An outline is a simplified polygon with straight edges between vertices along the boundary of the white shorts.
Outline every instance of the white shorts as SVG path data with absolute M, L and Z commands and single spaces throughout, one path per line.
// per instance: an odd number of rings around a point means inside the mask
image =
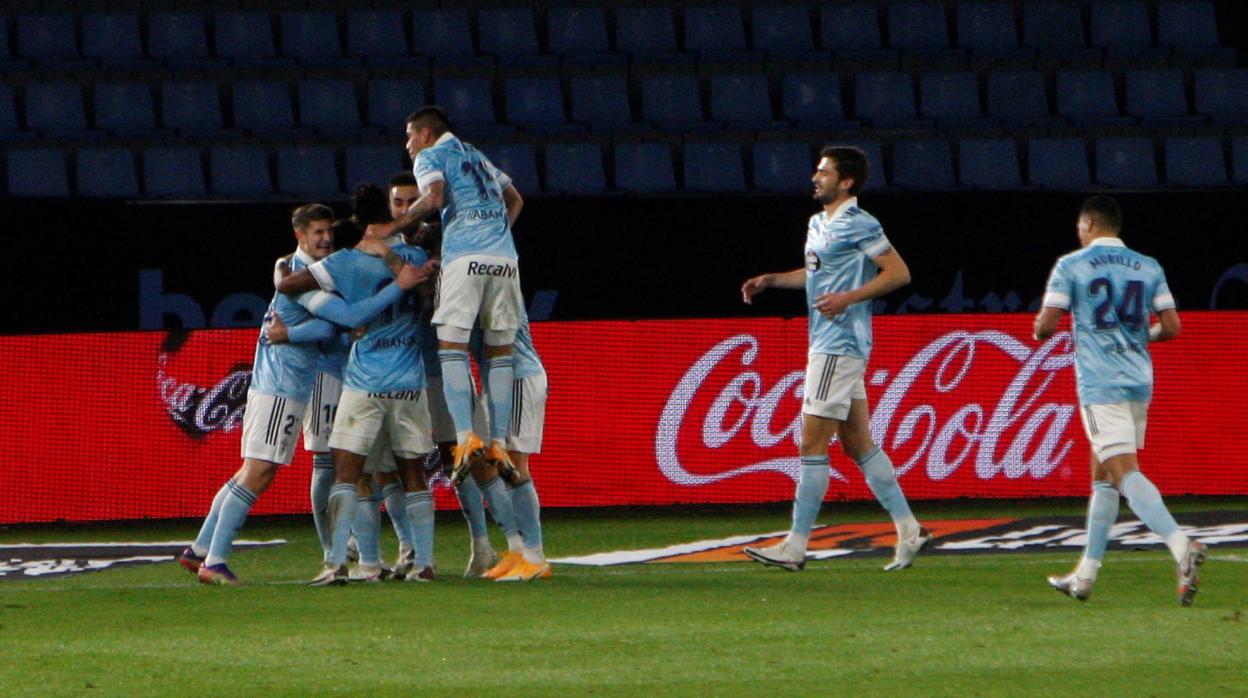
M 1147 421 L 1148 402 L 1124 401 L 1124 402 L 1083 405 L 1081 412 L 1085 433 L 1098 460 L 1102 462 L 1114 456 L 1136 453 L 1138 449 L 1143 448 Z
M 507 446 L 507 450 L 528 454 L 540 453 L 544 426 L 544 418 L 548 387 L 547 374 L 543 372 L 514 381 L 513 385 L 511 418 Z
M 244 414 L 241 444 L 242 457 L 287 465 L 292 459 L 299 432 L 296 425 L 306 409 L 304 404 L 282 397 L 249 390 Z
M 367 456 L 363 472 L 367 474 L 382 473 L 392 473 L 397 471 L 397 466 L 391 445 L 390 437 L 387 429 L 383 426 Z
M 433 326 L 448 325 L 471 331 L 478 318 L 482 328 L 491 331 L 509 331 L 519 329 L 523 306 L 518 267 L 516 259 L 484 255 L 467 255 L 454 260 L 440 269 L 435 311 L 432 317 Z
M 367 456 L 384 429 L 389 433 L 391 450 L 400 457 L 416 458 L 433 449 L 428 408 L 424 390 L 411 390 L 382 393 L 367 393 L 344 387 L 330 438 L 330 447 Z
M 303 444 L 306 451 L 321 453 L 330 452 L 329 439 L 342 388 L 341 378 L 323 372 L 317 374 L 311 398 L 303 417 Z
M 864 381 L 866 363 L 863 359 L 846 355 L 835 355 L 820 353 L 809 353 L 803 396 L 803 413 L 841 421 L 847 420 L 852 399 L 867 399 Z
M 437 443 L 448 443 L 457 441 L 456 430 L 446 402 L 441 376 L 427 376 L 428 387 L 426 391 L 429 401 L 433 440 Z M 475 381 L 473 381 L 473 429 L 476 434 L 483 436 L 489 434 L 489 422 L 485 396 L 476 396 Z

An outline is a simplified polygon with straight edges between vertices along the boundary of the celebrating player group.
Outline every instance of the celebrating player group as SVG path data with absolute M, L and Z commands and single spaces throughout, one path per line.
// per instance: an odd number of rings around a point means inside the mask
M 227 564 L 232 541 L 255 501 L 292 456 L 301 420 L 306 448 L 313 452 L 312 509 L 323 548 L 323 568 L 311 585 L 343 585 L 350 579 L 434 580 L 434 513 L 425 461 L 445 463 L 469 525 L 472 555 L 464 576 L 527 582 L 552 575 L 542 549 L 538 499 L 529 470 L 529 455 L 540 452 L 547 378 L 528 331 L 512 229 L 524 202 L 509 178 L 473 147 L 457 138 L 442 110 L 427 106 L 408 117 L 406 129 L 414 173 L 391 180 L 389 212 L 356 218 L 364 237 L 355 248 L 333 252 L 333 211 L 314 203 L 296 209 L 291 220 L 299 248 L 275 272 L 276 291 L 257 348 L 242 437 L 243 465 L 216 495 L 196 542 L 181 555 L 181 564 L 205 583 L 238 583 Z M 934 538 L 911 511 L 889 456 L 872 438 L 864 377 L 872 346 L 871 301 L 908 284 L 911 271 L 876 219 L 858 206 L 857 195 L 868 182 L 868 159 L 857 147 L 824 147 L 812 178 L 814 199 L 823 207 L 808 223 L 804 267 L 750 278 L 740 288 L 746 304 L 765 289 L 806 289 L 809 340 L 799 449 L 802 463 L 788 536 L 777 545 L 744 549 L 758 563 L 791 571 L 804 569 L 808 540 L 829 485 L 829 444 L 835 438 L 894 522 L 898 538 L 888 572 L 907 569 Z M 1047 578 L 1053 588 L 1080 601 L 1090 598 L 1122 496 L 1147 526 L 1165 541 L 1176 562 L 1178 601 L 1190 606 L 1196 594 L 1206 546 L 1188 539 L 1139 465 L 1153 380 L 1148 343 L 1177 338 L 1181 323 L 1158 261 L 1127 248 L 1121 238 L 1122 214 L 1113 199 L 1094 195 L 1079 208 L 1076 227 L 1081 249 L 1057 260 L 1033 330 L 1038 341 L 1056 334 L 1062 314 L 1071 314 L 1079 403 L 1092 453 L 1086 551 L 1071 574 Z M 379 508 L 383 499 L 401 545 L 393 567 L 379 559 Z M 509 551 L 499 559 L 488 541 L 485 506 L 507 535 Z M 476 355 L 485 390 L 478 398 L 469 355 Z M 353 535 L 360 562 L 353 571 L 346 566 Z M 441 225 L 423 222 L 437 211 Z

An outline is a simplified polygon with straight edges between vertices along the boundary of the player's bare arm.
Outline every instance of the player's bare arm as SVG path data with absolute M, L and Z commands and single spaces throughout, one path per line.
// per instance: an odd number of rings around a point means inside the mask
M 895 249 L 891 248 L 872 259 L 881 270 L 875 277 L 864 285 L 846 292 L 823 294 L 816 298 L 813 307 L 823 315 L 830 318 L 845 312 L 852 305 L 883 296 L 909 283 L 911 279 L 910 272 L 904 260 Z
M 1155 342 L 1166 341 L 1177 338 L 1181 332 L 1181 325 L 1177 311 L 1172 308 L 1161 311 L 1158 315 L 1158 323 L 1151 325 L 1149 331 L 1149 342 Z
M 509 226 L 514 226 L 524 204 L 523 199 L 518 191 L 513 185 L 509 185 L 503 192 L 503 199 L 507 212 Z
M 1042 341 L 1048 339 L 1058 331 L 1058 325 L 1062 316 L 1066 313 L 1065 309 L 1049 306 L 1045 306 L 1040 310 L 1035 319 L 1033 325 L 1033 336 L 1035 340 Z
M 775 288 L 796 290 L 804 288 L 805 282 L 805 270 L 801 268 L 787 272 L 764 274 L 748 279 L 741 288 L 743 303 L 752 304 L 752 298 L 762 291 L 768 288 Z
M 276 286 L 277 291 L 286 295 L 296 295 L 307 292 L 320 289 L 320 285 L 312 274 L 305 268 L 291 274 L 283 278 Z

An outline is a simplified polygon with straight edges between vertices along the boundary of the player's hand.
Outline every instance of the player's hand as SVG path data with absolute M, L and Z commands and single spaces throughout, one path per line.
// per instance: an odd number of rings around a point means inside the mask
M 383 240 L 372 238 L 366 236 L 356 245 L 356 249 L 371 256 L 379 257 L 383 257 L 390 251 L 390 247 Z
M 429 274 L 423 267 L 418 267 L 407 262 L 400 270 L 396 276 L 395 281 L 399 288 L 405 291 L 411 290 L 428 279 Z
M 418 268 L 421 276 L 417 284 L 425 283 L 434 279 L 440 267 L 440 260 L 436 259 L 430 259 Z
M 768 288 L 767 275 L 765 274 L 748 279 L 741 287 L 741 291 L 744 303 L 748 304 L 752 304 L 753 297 L 763 290 Z
M 853 303 L 852 299 L 848 293 L 826 293 L 817 297 L 813 305 L 816 310 L 829 319 L 833 318 L 845 312 Z
M 267 340 L 270 344 L 283 344 L 289 342 L 289 336 L 287 327 L 276 313 L 272 313 L 264 327 L 264 333 Z

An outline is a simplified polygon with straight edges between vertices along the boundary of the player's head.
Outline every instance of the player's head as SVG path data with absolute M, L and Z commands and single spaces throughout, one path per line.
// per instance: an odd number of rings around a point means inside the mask
M 825 206 L 858 194 L 865 187 L 869 172 L 868 162 L 865 153 L 857 147 L 831 145 L 823 148 L 820 152 L 820 160 L 812 177 L 814 188 L 813 196 L 817 201 Z
M 291 218 L 292 226 L 300 249 L 315 259 L 321 259 L 327 256 L 333 251 L 334 235 L 332 228 L 334 217 L 333 211 L 327 206 L 317 203 L 308 203 L 293 210 Z
M 331 228 L 333 232 L 335 240 L 343 242 L 347 244 L 355 244 L 362 236 L 360 229 L 350 218 L 339 219 L 334 221 Z
M 453 130 L 452 125 L 449 118 L 441 108 L 435 105 L 423 107 L 409 115 L 406 121 L 407 146 L 408 155 L 414 159 L 420 151 L 432 145 L 444 134 Z
M 1080 207 L 1077 223 L 1077 234 L 1082 246 L 1087 246 L 1093 240 L 1099 237 L 1120 237 L 1122 225 L 1122 212 L 1116 200 L 1111 197 L 1103 195 L 1095 195 L 1086 199 Z
M 398 172 L 389 179 L 389 206 L 392 219 L 399 219 L 406 211 L 419 197 L 420 192 L 414 176 L 409 172 Z
M 411 245 L 423 248 L 430 258 L 440 258 L 441 254 L 442 230 L 440 222 L 424 222 L 404 229 L 405 240 Z
M 356 186 L 350 197 L 353 221 L 360 227 L 364 228 L 372 224 L 389 222 L 391 217 L 386 195 L 377 185 L 370 183 L 361 183 Z

